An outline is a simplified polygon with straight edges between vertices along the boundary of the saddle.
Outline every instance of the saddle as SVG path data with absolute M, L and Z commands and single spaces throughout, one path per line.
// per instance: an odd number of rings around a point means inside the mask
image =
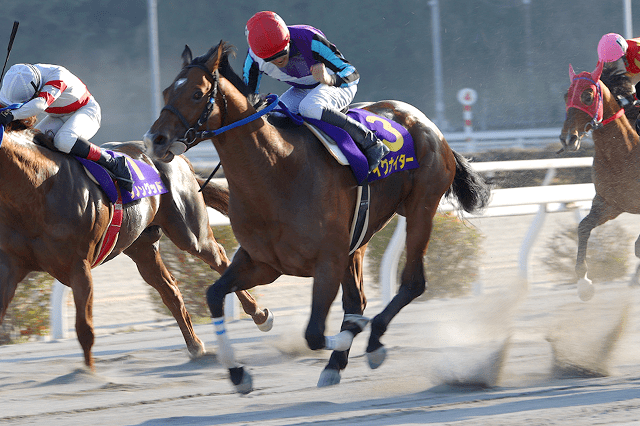
M 125 156 L 132 173 L 134 182 L 132 192 L 123 191 L 116 187 L 115 181 L 107 170 L 95 162 L 79 157 L 75 157 L 82 165 L 87 174 L 105 193 L 111 202 L 110 211 L 110 222 L 98 246 L 98 256 L 92 264 L 92 268 L 100 265 L 112 251 L 117 241 L 123 218 L 123 205 L 139 199 L 168 192 L 155 168 L 143 161 L 133 159 L 121 153 L 108 150 L 109 153 L 115 156 Z

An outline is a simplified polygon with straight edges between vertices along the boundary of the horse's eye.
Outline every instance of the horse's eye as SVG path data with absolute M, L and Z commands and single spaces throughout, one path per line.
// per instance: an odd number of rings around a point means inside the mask
M 580 98 L 582 103 L 587 106 L 592 104 L 594 100 L 594 94 L 592 89 L 587 89 L 581 93 L 581 97 Z
M 194 98 L 194 99 L 198 100 L 202 99 L 202 98 L 204 95 L 202 91 L 199 90 L 195 92 L 193 96 Z

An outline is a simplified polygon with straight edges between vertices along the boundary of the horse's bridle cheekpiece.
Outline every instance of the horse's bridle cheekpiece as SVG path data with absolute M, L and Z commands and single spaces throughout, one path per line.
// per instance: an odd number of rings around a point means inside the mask
M 175 155 L 180 155 L 193 146 L 198 138 L 198 129 L 202 127 L 208 120 L 213 110 L 217 93 L 219 75 L 217 70 L 213 73 L 208 70 L 203 64 L 189 64 L 184 69 L 195 68 L 200 68 L 205 74 L 212 85 L 211 88 L 206 95 L 207 97 L 206 103 L 203 111 L 195 123 L 191 125 L 180 111 L 172 105 L 168 104 L 163 107 L 161 112 L 165 110 L 170 111 L 178 117 L 186 129 L 184 136 L 171 146 L 170 151 Z

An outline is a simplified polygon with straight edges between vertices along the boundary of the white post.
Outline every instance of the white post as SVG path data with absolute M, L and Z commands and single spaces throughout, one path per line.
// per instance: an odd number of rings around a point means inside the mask
M 50 298 L 50 334 L 53 339 L 63 339 L 68 338 L 67 303 L 67 296 L 70 289 L 57 280 L 55 280 L 53 286 Z
M 624 30 L 624 38 L 629 39 L 633 38 L 632 12 L 631 0 L 623 0 L 623 8 Z
M 440 21 L 439 0 L 431 0 L 427 4 L 431 6 L 432 20 L 432 29 L 434 72 L 434 92 L 436 115 L 436 124 L 441 130 L 445 130 L 449 127 L 445 115 L 445 105 L 444 101 L 442 61 L 440 29 Z
M 394 290 L 397 288 L 397 276 L 398 264 L 403 250 L 406 237 L 406 218 L 402 216 L 398 216 L 397 226 L 382 257 L 379 277 L 381 288 L 381 297 L 382 301 L 385 306 L 392 300 Z
M 546 210 L 547 204 L 540 204 L 539 209 L 524 239 L 520 249 L 518 259 L 519 269 L 521 276 L 526 278 L 528 283 L 531 281 L 530 276 L 529 263 L 531 250 L 546 218 Z M 552 168 L 548 170 L 544 180 L 541 186 L 545 186 L 549 185 L 555 175 L 556 170 Z
M 152 124 L 158 117 L 161 110 L 161 95 L 160 82 L 159 59 L 158 25 L 157 18 L 157 0 L 147 0 L 148 6 L 149 36 L 149 45 L 150 61 L 151 79 L 150 83 L 151 97 L 151 104 Z

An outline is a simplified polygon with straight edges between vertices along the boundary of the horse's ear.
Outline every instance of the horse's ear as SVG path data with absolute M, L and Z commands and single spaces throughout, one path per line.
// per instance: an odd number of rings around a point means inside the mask
M 211 54 L 206 62 L 206 67 L 210 70 L 216 70 L 219 66 L 221 58 L 225 50 L 225 45 L 222 39 L 216 48 L 216 51 Z
M 188 45 L 185 45 L 185 48 L 181 56 L 183 60 L 183 68 L 192 63 L 192 54 L 191 50 Z
M 599 60 L 595 70 L 591 73 L 592 79 L 597 82 L 600 78 L 602 74 L 604 62 Z
M 576 75 L 573 68 L 571 64 L 569 66 L 569 72 L 570 80 L 572 83 Z

